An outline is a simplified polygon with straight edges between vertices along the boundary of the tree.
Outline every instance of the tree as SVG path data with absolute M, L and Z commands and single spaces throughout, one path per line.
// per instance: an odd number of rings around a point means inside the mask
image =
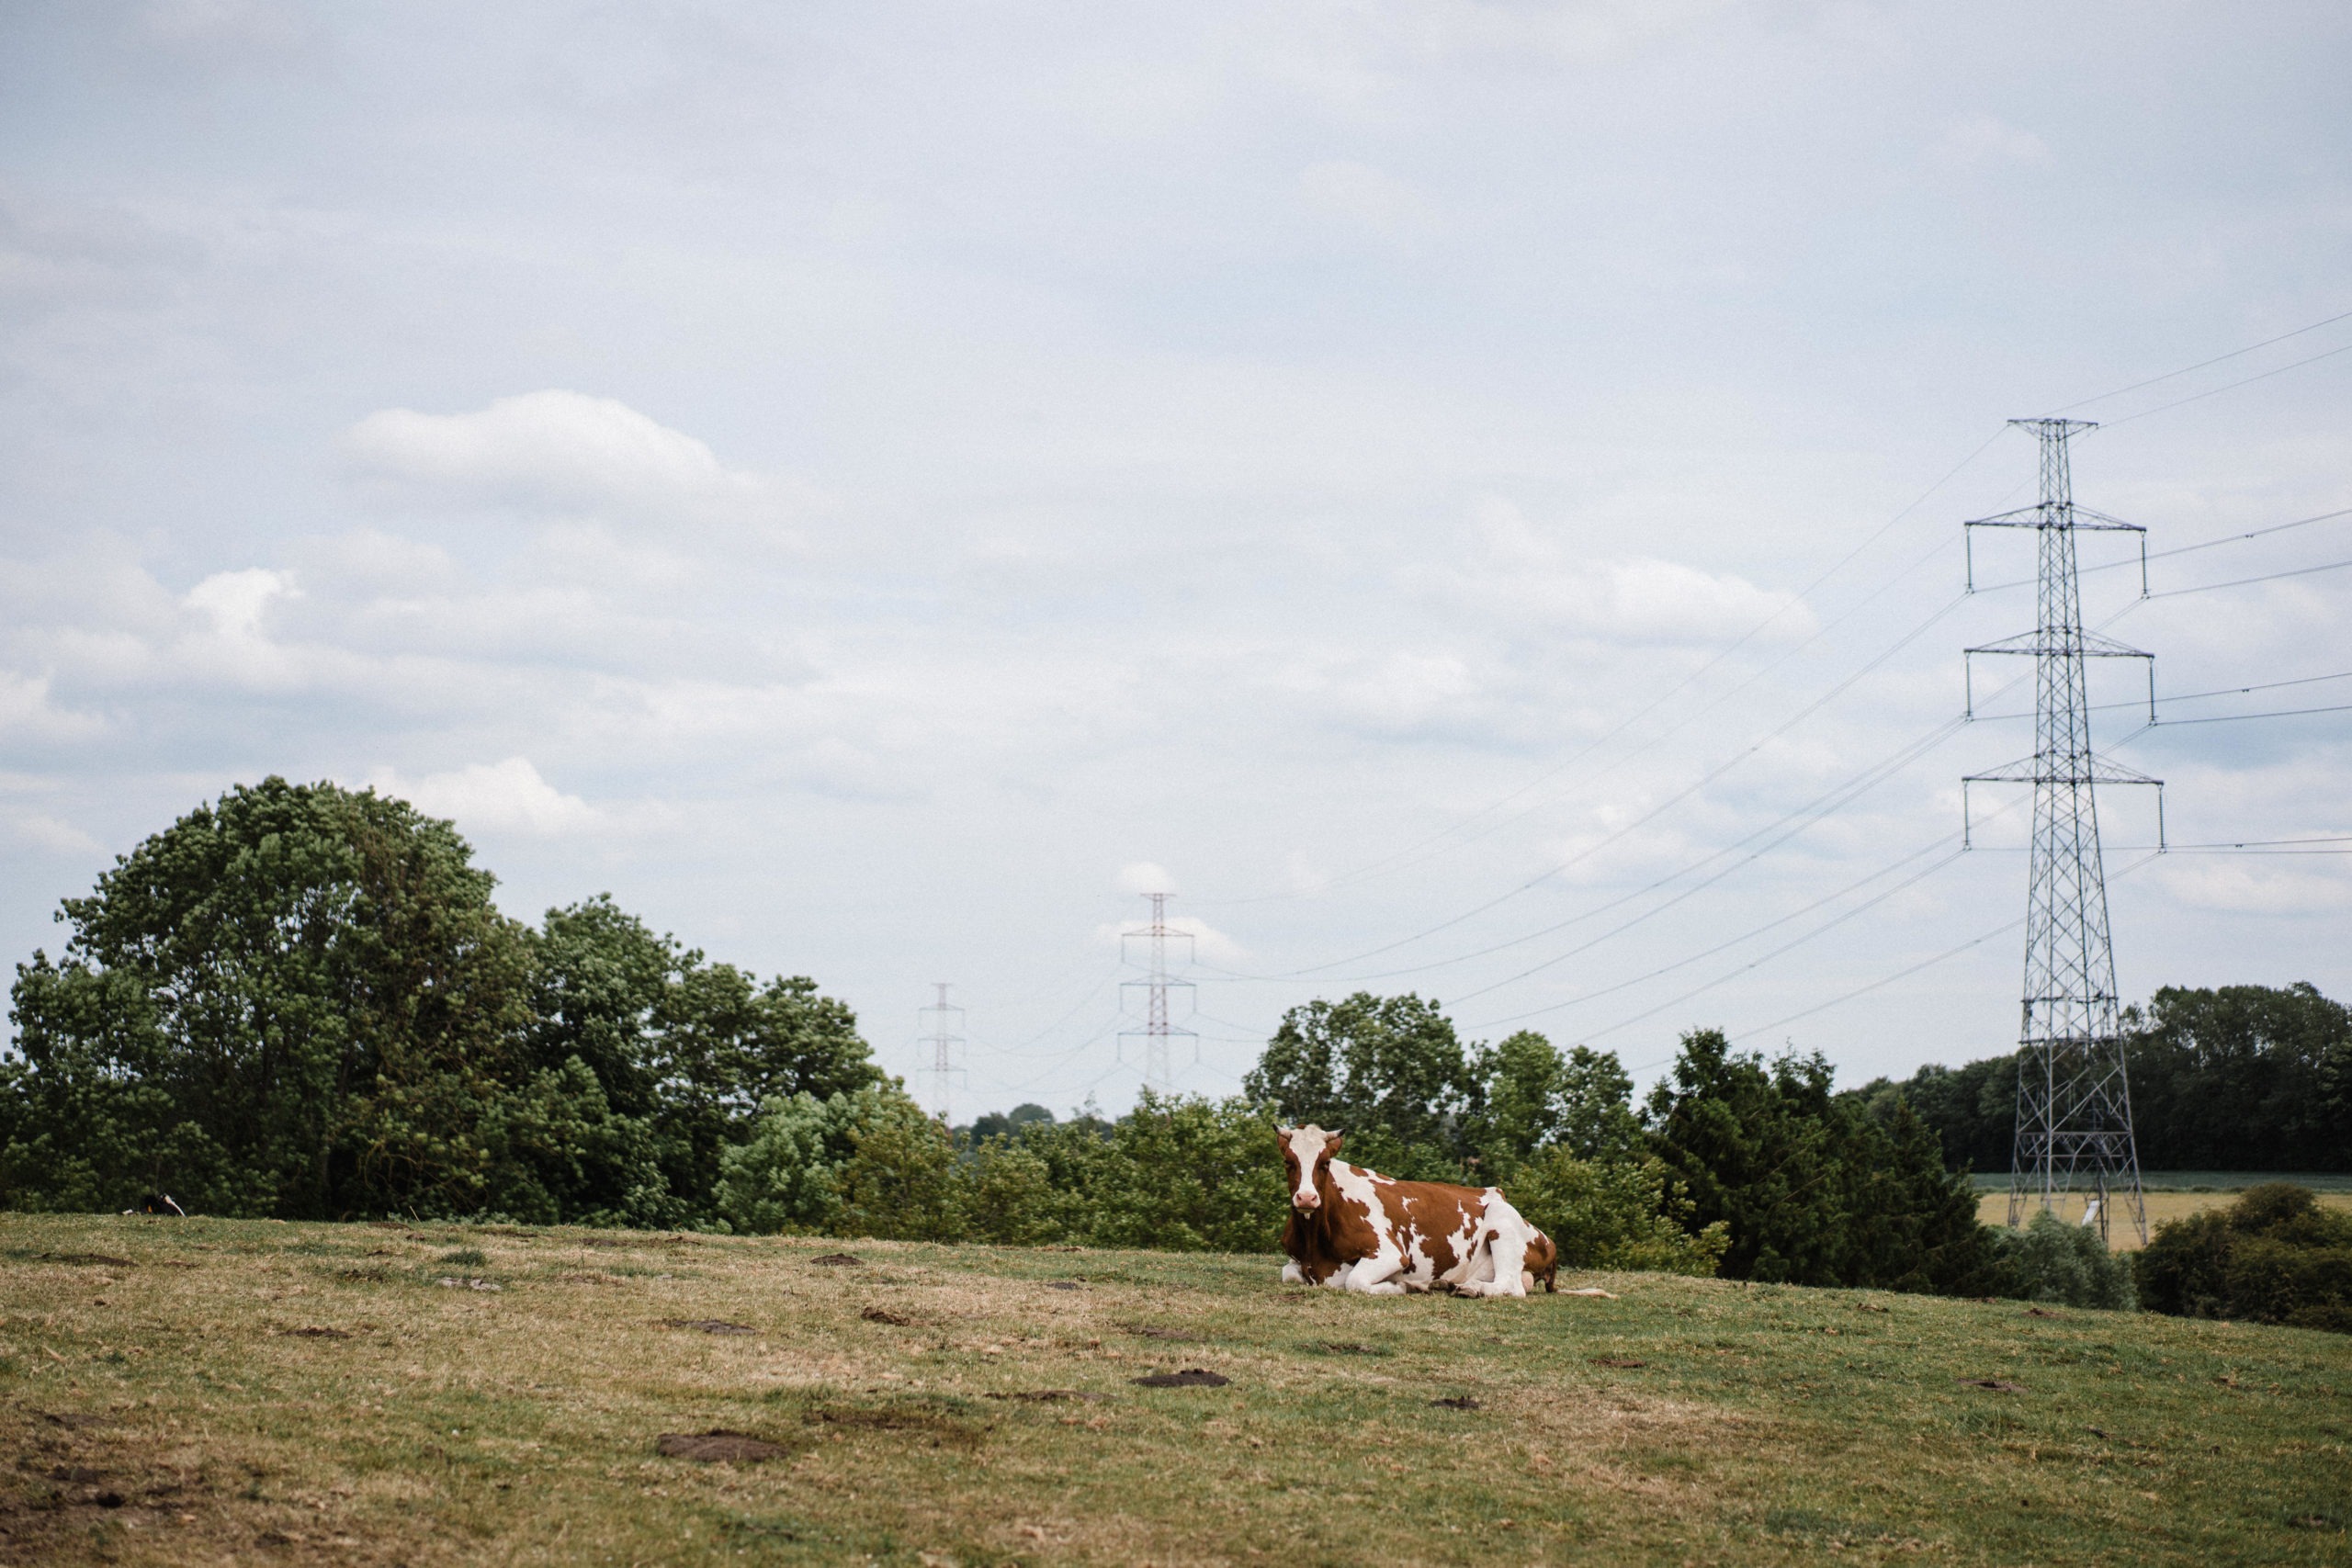
M 60 917 L 73 931 L 62 957 L 20 964 L 11 998 L 22 1062 L 12 1065 L 4 1170 L 9 1203 L 115 1208 L 164 1188 L 213 1213 L 321 1218 L 397 1208 L 460 1213 L 489 1201 L 506 1130 L 497 1104 L 529 1075 L 516 1046 L 527 1014 L 528 956 L 520 932 L 491 905 L 492 881 L 449 824 L 423 817 L 405 803 L 327 784 L 297 786 L 274 776 L 200 807 L 117 861 L 88 897 L 65 899 Z
M 2143 1169 L 2352 1171 L 2352 1011 L 2302 982 L 2284 987 L 2160 988 L 2146 1007 L 2126 1009 L 2124 1045 L 2138 1152 Z M 1949 1167 L 2006 1172 L 2011 1164 L 2018 1061 L 2013 1051 L 1951 1068 L 1930 1064 L 1898 1087 L 1882 1078 L 1862 1091 L 1883 1103 L 1900 1094 L 1937 1132 Z
M 1617 1162 L 1638 1158 L 1643 1151 L 1642 1128 L 1630 1105 L 1632 1084 L 1614 1054 L 1579 1045 L 1564 1056 L 1543 1034 L 1523 1030 L 1472 1055 L 1472 1073 L 1478 1085 L 1479 1113 L 1470 1122 L 1470 1139 L 1477 1153 L 1476 1176 L 1485 1181 L 1508 1182 L 1521 1164 L 1541 1151 L 1557 1147 L 1587 1161 Z
M 1587 1158 L 1556 1143 L 1521 1164 L 1509 1196 L 1521 1214 L 1553 1238 L 1563 1268 L 1657 1271 L 1713 1277 L 1729 1246 L 1729 1226 L 1724 1220 L 1696 1228 L 1692 1205 L 1657 1158 Z
M 712 1224 L 724 1151 L 750 1138 L 761 1105 L 778 1097 L 855 1093 L 878 1082 L 849 1010 L 801 977 L 765 983 L 652 932 L 604 897 L 551 912 L 537 933 L 504 919 L 490 901 L 494 883 L 451 825 L 373 793 L 272 779 L 231 791 L 147 840 L 61 911 L 73 931 L 63 955 L 19 964 L 12 998 L 19 1056 L 0 1063 L 0 1203 L 119 1209 L 159 1190 L 202 1212 L 294 1218 L 397 1213 L 635 1224 Z
M 1967 1180 L 1946 1170 L 1934 1134 L 1899 1101 L 1883 1125 L 1860 1094 L 1832 1095 L 1830 1066 L 1818 1055 L 1782 1056 L 1769 1064 L 1755 1054 L 1734 1054 L 1718 1030 L 1686 1033 L 1672 1076 L 1655 1089 L 1649 1105 L 1653 1147 L 1675 1177 L 1685 1183 L 1700 1224 L 1725 1223 L 1731 1235 L 1722 1271 L 1731 1277 L 1815 1285 L 1842 1284 L 1976 1294 L 1992 1276 L 1993 1256 Z
M 2157 1169 L 2352 1171 L 2352 1104 L 2340 1092 L 2352 1077 L 2352 1011 L 2302 982 L 2281 988 L 2241 985 L 2210 989 L 2160 988 L 2145 1010 L 2128 1014 L 2128 1060 L 2137 1137 L 2143 1167 Z
M 1052 1124 L 1055 1119 L 1051 1111 L 1041 1105 L 1026 1102 L 1017 1106 L 1010 1112 L 989 1112 L 978 1117 L 966 1132 L 976 1145 L 994 1137 L 1019 1135 L 1023 1129 L 1035 1123 Z
M 1197 1097 L 1163 1097 L 1146 1089 L 1133 1112 L 1113 1124 L 1104 1157 L 1093 1171 L 1092 1213 L 1085 1237 L 1094 1245 L 1262 1253 L 1276 1248 L 1288 1203 L 1273 1119 L 1242 1099 L 1216 1101 Z
M 2163 1224 L 2133 1262 L 2141 1303 L 2152 1310 L 2177 1315 L 2230 1318 L 2352 1332 L 2352 1214 L 2323 1208 L 2310 1189 L 2273 1182 L 2249 1189 L 2227 1210 L 2211 1210 Z
M 778 977 L 763 986 L 731 964 L 709 962 L 601 897 L 548 912 L 535 942 L 533 1055 L 551 1068 L 576 1058 L 594 1073 L 618 1114 L 643 1122 L 671 1200 L 660 1213 L 639 1213 L 640 1223 L 684 1223 L 711 1215 L 724 1150 L 745 1140 L 768 1100 L 808 1093 L 820 1100 L 869 1088 L 880 1080 L 846 1005 L 819 994 L 813 979 Z M 622 1202 L 623 1173 L 613 1172 L 573 1201 L 608 1208 Z
M 1359 992 L 1336 1004 L 1319 999 L 1290 1010 L 1243 1085 L 1248 1098 L 1272 1106 L 1288 1122 L 1315 1123 L 1349 1133 L 1351 1159 L 1401 1179 L 1462 1180 L 1474 1154 L 1468 1122 L 1481 1111 L 1478 1084 L 1452 1023 L 1434 1003 L 1412 995 L 1384 998 Z

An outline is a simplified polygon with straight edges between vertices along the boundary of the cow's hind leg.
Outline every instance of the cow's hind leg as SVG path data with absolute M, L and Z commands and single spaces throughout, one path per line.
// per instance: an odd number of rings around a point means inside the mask
M 1487 1263 L 1482 1273 L 1491 1270 L 1489 1277 L 1464 1287 L 1462 1293 L 1492 1296 L 1525 1296 L 1529 1287 L 1525 1265 L 1530 1239 L 1526 1224 L 1514 1213 L 1498 1218 L 1490 1241 L 1487 1242 Z

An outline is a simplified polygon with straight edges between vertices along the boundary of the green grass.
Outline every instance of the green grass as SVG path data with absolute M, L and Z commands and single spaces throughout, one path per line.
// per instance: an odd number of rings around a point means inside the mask
M 531 1230 L 0 1215 L 0 1561 L 51 1562 L 1657 1562 L 2311 1563 L 2352 1562 L 2352 1338 L 2253 1326 L 1634 1275 L 1585 1277 L 1620 1298 L 1368 1299 L 1278 1287 L 1272 1259 Z M 765 1463 L 703 1463 L 657 1453 L 660 1436 L 718 1428 L 753 1434 L 783 1450 Z M 1192 1366 L 1220 1372 L 1228 1386 L 1147 1390 L 1131 1379 Z M 484 1258 L 456 1276 L 443 1256 L 462 1247 Z

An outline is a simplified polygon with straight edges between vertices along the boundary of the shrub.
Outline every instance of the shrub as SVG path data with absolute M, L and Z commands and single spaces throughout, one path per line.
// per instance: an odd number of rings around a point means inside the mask
M 2137 1303 L 2131 1267 L 2125 1258 L 2111 1252 L 2095 1228 L 2067 1224 L 2046 1210 L 2037 1213 L 2024 1231 L 1999 1231 L 1996 1236 L 1997 1293 L 2014 1298 L 2084 1308 L 2132 1311 Z
M 2134 1265 L 2142 1299 L 2152 1309 L 2177 1315 L 2229 1318 L 2352 1333 L 2352 1216 L 2323 1209 L 2311 1190 L 2284 1182 L 2253 1187 L 2226 1211 L 2210 1211 L 2162 1224 Z
M 1720 1219 L 1692 1233 L 1690 1227 L 1692 1205 L 1657 1159 L 1586 1160 L 1558 1146 L 1542 1151 L 1522 1165 L 1508 1196 L 1523 1215 L 1551 1236 L 1566 1268 L 1642 1270 L 1713 1277 L 1729 1245 L 1729 1226 Z

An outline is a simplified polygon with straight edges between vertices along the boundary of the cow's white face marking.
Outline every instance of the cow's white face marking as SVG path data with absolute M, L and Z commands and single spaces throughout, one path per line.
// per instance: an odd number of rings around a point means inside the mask
M 1317 1179 L 1317 1166 L 1338 1149 L 1342 1135 L 1311 1125 L 1279 1129 L 1279 1134 L 1295 1168 L 1294 1207 L 1301 1212 L 1313 1212 L 1321 1206 Z

